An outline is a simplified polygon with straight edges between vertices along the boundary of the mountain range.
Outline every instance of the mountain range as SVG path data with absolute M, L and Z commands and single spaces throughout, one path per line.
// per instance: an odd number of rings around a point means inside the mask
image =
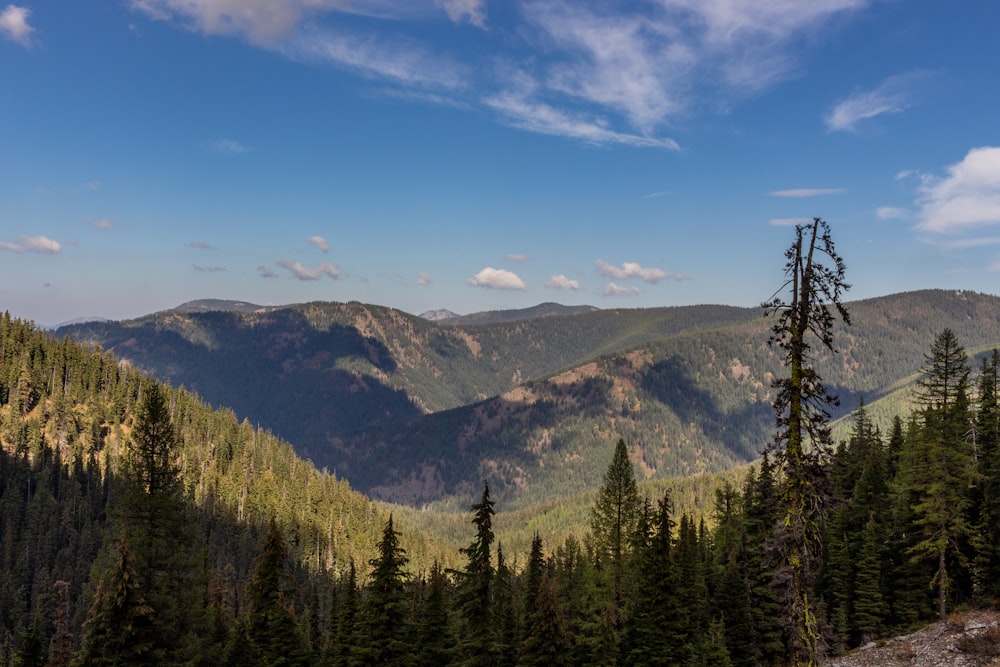
M 625 437 L 639 476 L 653 479 L 722 471 L 754 459 L 774 434 L 771 381 L 783 372 L 779 351 L 767 346 L 770 325 L 760 309 L 713 305 L 638 309 L 599 309 L 545 304 L 521 311 L 498 311 L 435 322 L 386 307 L 357 303 L 314 302 L 280 307 L 205 300 L 129 321 L 83 323 L 61 327 L 56 334 L 114 351 L 120 360 L 189 390 L 290 441 L 303 456 L 349 480 L 354 487 L 376 498 L 420 507 L 430 503 L 466 502 L 485 479 L 510 508 L 598 487 L 616 440 Z M 853 324 L 836 331 L 837 354 L 817 353 L 817 370 L 843 402 L 834 417 L 848 413 L 862 399 L 869 404 L 903 385 L 917 373 L 935 336 L 947 326 L 971 352 L 1000 344 L 1000 297 L 977 293 L 928 289 L 847 303 Z

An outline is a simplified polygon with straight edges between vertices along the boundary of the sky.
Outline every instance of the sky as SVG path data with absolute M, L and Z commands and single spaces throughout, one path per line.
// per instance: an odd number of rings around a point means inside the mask
M 1000 294 L 1000 2 L 908 0 L 114 0 L 0 0 L 0 309 L 47 326 L 79 317 L 134 318 L 199 298 L 235 299 L 270 305 L 316 301 L 361 301 L 416 312 L 444 308 L 463 314 L 547 302 L 628 308 L 714 303 L 755 307 L 777 290 L 794 225 L 825 218 L 847 267 L 850 300 L 930 287 Z

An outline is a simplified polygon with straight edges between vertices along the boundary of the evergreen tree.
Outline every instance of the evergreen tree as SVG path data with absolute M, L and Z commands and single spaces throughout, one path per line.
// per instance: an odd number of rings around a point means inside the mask
M 975 589 L 978 596 L 988 599 L 1000 599 L 1000 394 L 1000 350 L 994 349 L 989 357 L 983 359 L 979 381 L 979 396 L 975 430 L 979 475 L 979 492 L 976 500 L 974 529 L 976 550 L 975 563 Z
M 425 594 L 418 621 L 416 667 L 441 667 L 451 664 L 453 659 L 453 639 L 449 616 L 449 587 L 446 575 L 435 560 L 428 576 Z
M 775 439 L 783 474 L 782 496 L 784 513 L 776 534 L 775 546 L 777 561 L 776 581 L 783 591 L 789 646 L 793 663 L 814 666 L 824 651 L 818 607 L 815 600 L 815 582 L 821 560 L 824 513 L 827 497 L 822 459 L 831 444 L 828 406 L 838 403 L 836 397 L 829 393 L 811 362 L 810 334 L 826 349 L 833 351 L 834 308 L 845 323 L 851 322 L 840 296 L 850 286 L 844 281 L 845 265 L 836 252 L 828 224 L 816 217 L 812 224 L 795 226 L 795 240 L 786 252 L 786 282 L 764 306 L 769 314 L 778 315 L 769 342 L 782 350 L 789 375 L 773 382 L 777 393 L 774 403 L 778 429 Z M 825 255 L 832 265 L 821 264 L 819 255 Z M 778 294 L 787 289 L 791 291 L 789 300 Z
M 461 664 L 468 667 L 487 667 L 493 663 L 495 650 L 492 597 L 495 571 L 492 564 L 492 545 L 494 538 L 492 523 L 494 502 L 490 498 L 488 484 L 484 483 L 484 489 L 480 501 L 472 505 L 473 521 L 476 528 L 476 537 L 469 546 L 461 549 L 461 553 L 468 559 L 465 569 L 459 573 L 457 601 L 459 611 L 464 623 L 463 631 L 459 639 L 459 648 L 462 658 Z
M 597 501 L 591 511 L 591 529 L 595 542 L 603 560 L 610 563 L 613 568 L 619 568 L 628 543 L 629 536 L 634 533 L 640 507 L 640 502 L 634 473 L 624 440 L 620 439 L 617 444 L 610 464 L 604 475 Z
M 117 558 L 114 566 L 99 583 L 85 625 L 85 634 L 81 651 L 76 662 L 77 667 L 125 667 L 129 665 L 152 664 L 162 664 L 162 649 L 158 648 L 153 624 L 154 610 L 143 597 L 127 535 L 122 532 L 117 549 Z
M 382 537 L 378 545 L 378 556 L 370 561 L 372 571 L 361 622 L 363 637 L 351 659 L 359 665 L 402 665 L 409 652 L 408 601 L 405 589 L 406 576 L 405 567 L 408 562 L 405 550 L 399 545 L 399 535 L 394 528 L 391 513 L 383 530 Z
M 909 549 L 913 560 L 935 561 L 935 570 L 931 584 L 938 592 L 938 612 L 942 621 L 946 618 L 948 597 L 952 590 L 954 573 L 948 562 L 962 563 L 961 541 L 969 535 L 968 517 L 970 506 L 968 490 L 975 482 L 976 471 L 973 444 L 965 438 L 971 422 L 968 394 L 970 372 L 965 352 L 950 329 L 945 329 L 934 341 L 920 380 L 920 394 L 922 425 L 920 436 L 914 439 L 905 463 L 904 482 L 918 500 L 912 507 L 919 540 Z
M 190 582 L 195 567 L 191 558 L 193 541 L 179 469 L 176 461 L 177 437 L 171 418 L 166 396 L 157 383 L 148 381 L 143 383 L 126 467 L 125 490 L 119 510 L 119 520 L 128 533 L 142 595 L 157 612 L 152 620 L 155 631 L 155 652 L 169 664 L 187 662 L 192 656 L 186 654 L 193 642 L 177 640 L 196 630 L 195 621 L 200 618 L 200 600 Z
M 525 619 L 525 630 L 518 665 L 526 667 L 562 667 L 571 665 L 569 639 L 566 632 L 564 616 L 557 597 L 555 584 L 551 579 L 548 568 L 542 571 L 536 595 Z
M 638 579 L 633 595 L 629 619 L 626 626 L 623 652 L 625 665 L 667 665 L 682 664 L 686 657 L 686 610 L 680 606 L 679 590 L 685 582 L 681 582 L 675 558 L 672 535 L 674 524 L 669 496 L 665 494 L 658 504 L 652 523 L 652 537 L 638 554 Z
M 264 665 L 283 666 L 308 665 L 310 658 L 307 642 L 301 633 L 288 599 L 289 579 L 286 569 L 288 549 L 280 530 L 272 517 L 262 543 L 252 577 L 247 586 L 247 609 L 243 635 L 240 639 L 250 645 L 254 654 Z

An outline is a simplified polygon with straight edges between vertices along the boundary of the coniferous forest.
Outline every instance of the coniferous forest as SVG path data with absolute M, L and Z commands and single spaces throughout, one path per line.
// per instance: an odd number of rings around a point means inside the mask
M 643 495 L 624 439 L 615 444 L 585 532 L 548 545 L 537 534 L 526 554 L 506 552 L 494 529 L 498 511 L 486 479 L 469 503 L 466 544 L 455 553 L 401 525 L 398 517 L 294 456 L 290 446 L 226 411 L 214 411 L 192 394 L 159 383 L 117 362 L 112 354 L 55 338 L 5 314 L 0 326 L 0 666 L 99 665 L 804 665 L 964 608 L 995 606 L 1000 596 L 1000 352 L 987 353 L 976 367 L 951 329 L 943 329 L 926 351 L 913 412 L 896 416 L 886 432 L 858 404 L 847 439 L 833 443 L 828 409 L 836 402 L 814 367 L 818 355 L 836 354 L 833 322 L 851 322 L 841 298 L 848 285 L 826 223 L 800 225 L 786 255 L 786 283 L 765 306 L 772 327 L 771 346 L 782 354 L 787 373 L 774 381 L 775 439 L 742 482 L 722 484 L 704 516 L 677 510 L 671 494 Z

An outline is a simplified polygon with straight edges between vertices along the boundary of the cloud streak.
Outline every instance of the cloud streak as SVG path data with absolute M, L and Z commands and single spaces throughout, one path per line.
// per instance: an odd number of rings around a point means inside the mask
M 447 52 L 446 40 L 430 41 L 424 28 L 432 19 L 449 20 L 456 31 L 470 25 L 487 30 L 487 2 L 478 0 L 131 0 L 132 7 L 154 20 L 168 21 L 205 34 L 235 36 L 300 62 L 328 64 L 389 85 L 391 97 L 411 96 L 424 102 L 492 111 L 499 122 L 522 130 L 596 145 L 681 150 L 676 141 L 662 134 L 663 128 L 707 109 L 724 112 L 734 102 L 754 96 L 797 73 L 802 46 L 830 22 L 866 7 L 872 0 L 760 0 L 752 3 L 729 0 L 661 0 L 624 6 L 595 0 L 525 0 L 504 10 L 505 23 L 488 26 L 492 39 L 482 39 L 472 57 Z M 872 110 L 858 109 L 857 95 L 842 101 L 833 116 L 842 127 Z M 356 22 L 336 20 L 345 13 L 369 16 L 362 30 Z M 896 79 L 889 79 L 874 92 L 886 99 Z
M 339 279 L 341 275 L 339 268 L 328 262 L 321 262 L 317 264 L 316 268 L 311 269 L 304 266 L 299 262 L 294 262 L 287 259 L 282 259 L 277 263 L 282 267 L 289 271 L 296 279 L 303 281 L 315 281 L 320 279 L 325 276 L 335 280 Z
M 97 229 L 104 231 L 111 231 L 116 225 L 114 221 L 108 218 L 101 218 L 96 220 L 88 220 L 87 224 Z
M 655 284 L 664 280 L 682 281 L 687 278 L 683 275 L 665 271 L 659 268 L 643 267 L 639 264 L 634 262 L 625 262 L 620 268 L 599 259 L 596 262 L 597 272 L 602 276 L 616 280 L 625 280 L 637 278 L 648 284 Z
M 901 113 L 910 106 L 914 88 L 920 81 L 928 76 L 926 72 L 915 72 L 889 77 L 872 90 L 856 90 L 847 97 L 837 102 L 834 106 L 823 118 L 830 132 L 838 131 L 855 132 L 859 122 L 884 115 Z
M 634 296 L 639 294 L 640 292 L 639 288 L 634 286 L 620 286 L 613 282 L 606 285 L 603 291 L 604 296 L 610 296 L 614 297 L 619 296 Z
M 330 249 L 330 245 L 326 239 L 317 235 L 315 235 L 308 238 L 307 241 L 310 244 L 315 246 L 320 249 L 324 253 L 328 253 Z
M 18 242 L 0 242 L 0 250 L 3 250 L 19 254 L 26 253 L 49 254 L 59 254 L 62 249 L 61 244 L 44 236 L 32 236 L 22 235 Z
M 770 196 L 786 198 L 803 198 L 826 195 L 842 194 L 847 191 L 843 188 L 798 188 L 794 189 L 779 190 L 770 192 Z

